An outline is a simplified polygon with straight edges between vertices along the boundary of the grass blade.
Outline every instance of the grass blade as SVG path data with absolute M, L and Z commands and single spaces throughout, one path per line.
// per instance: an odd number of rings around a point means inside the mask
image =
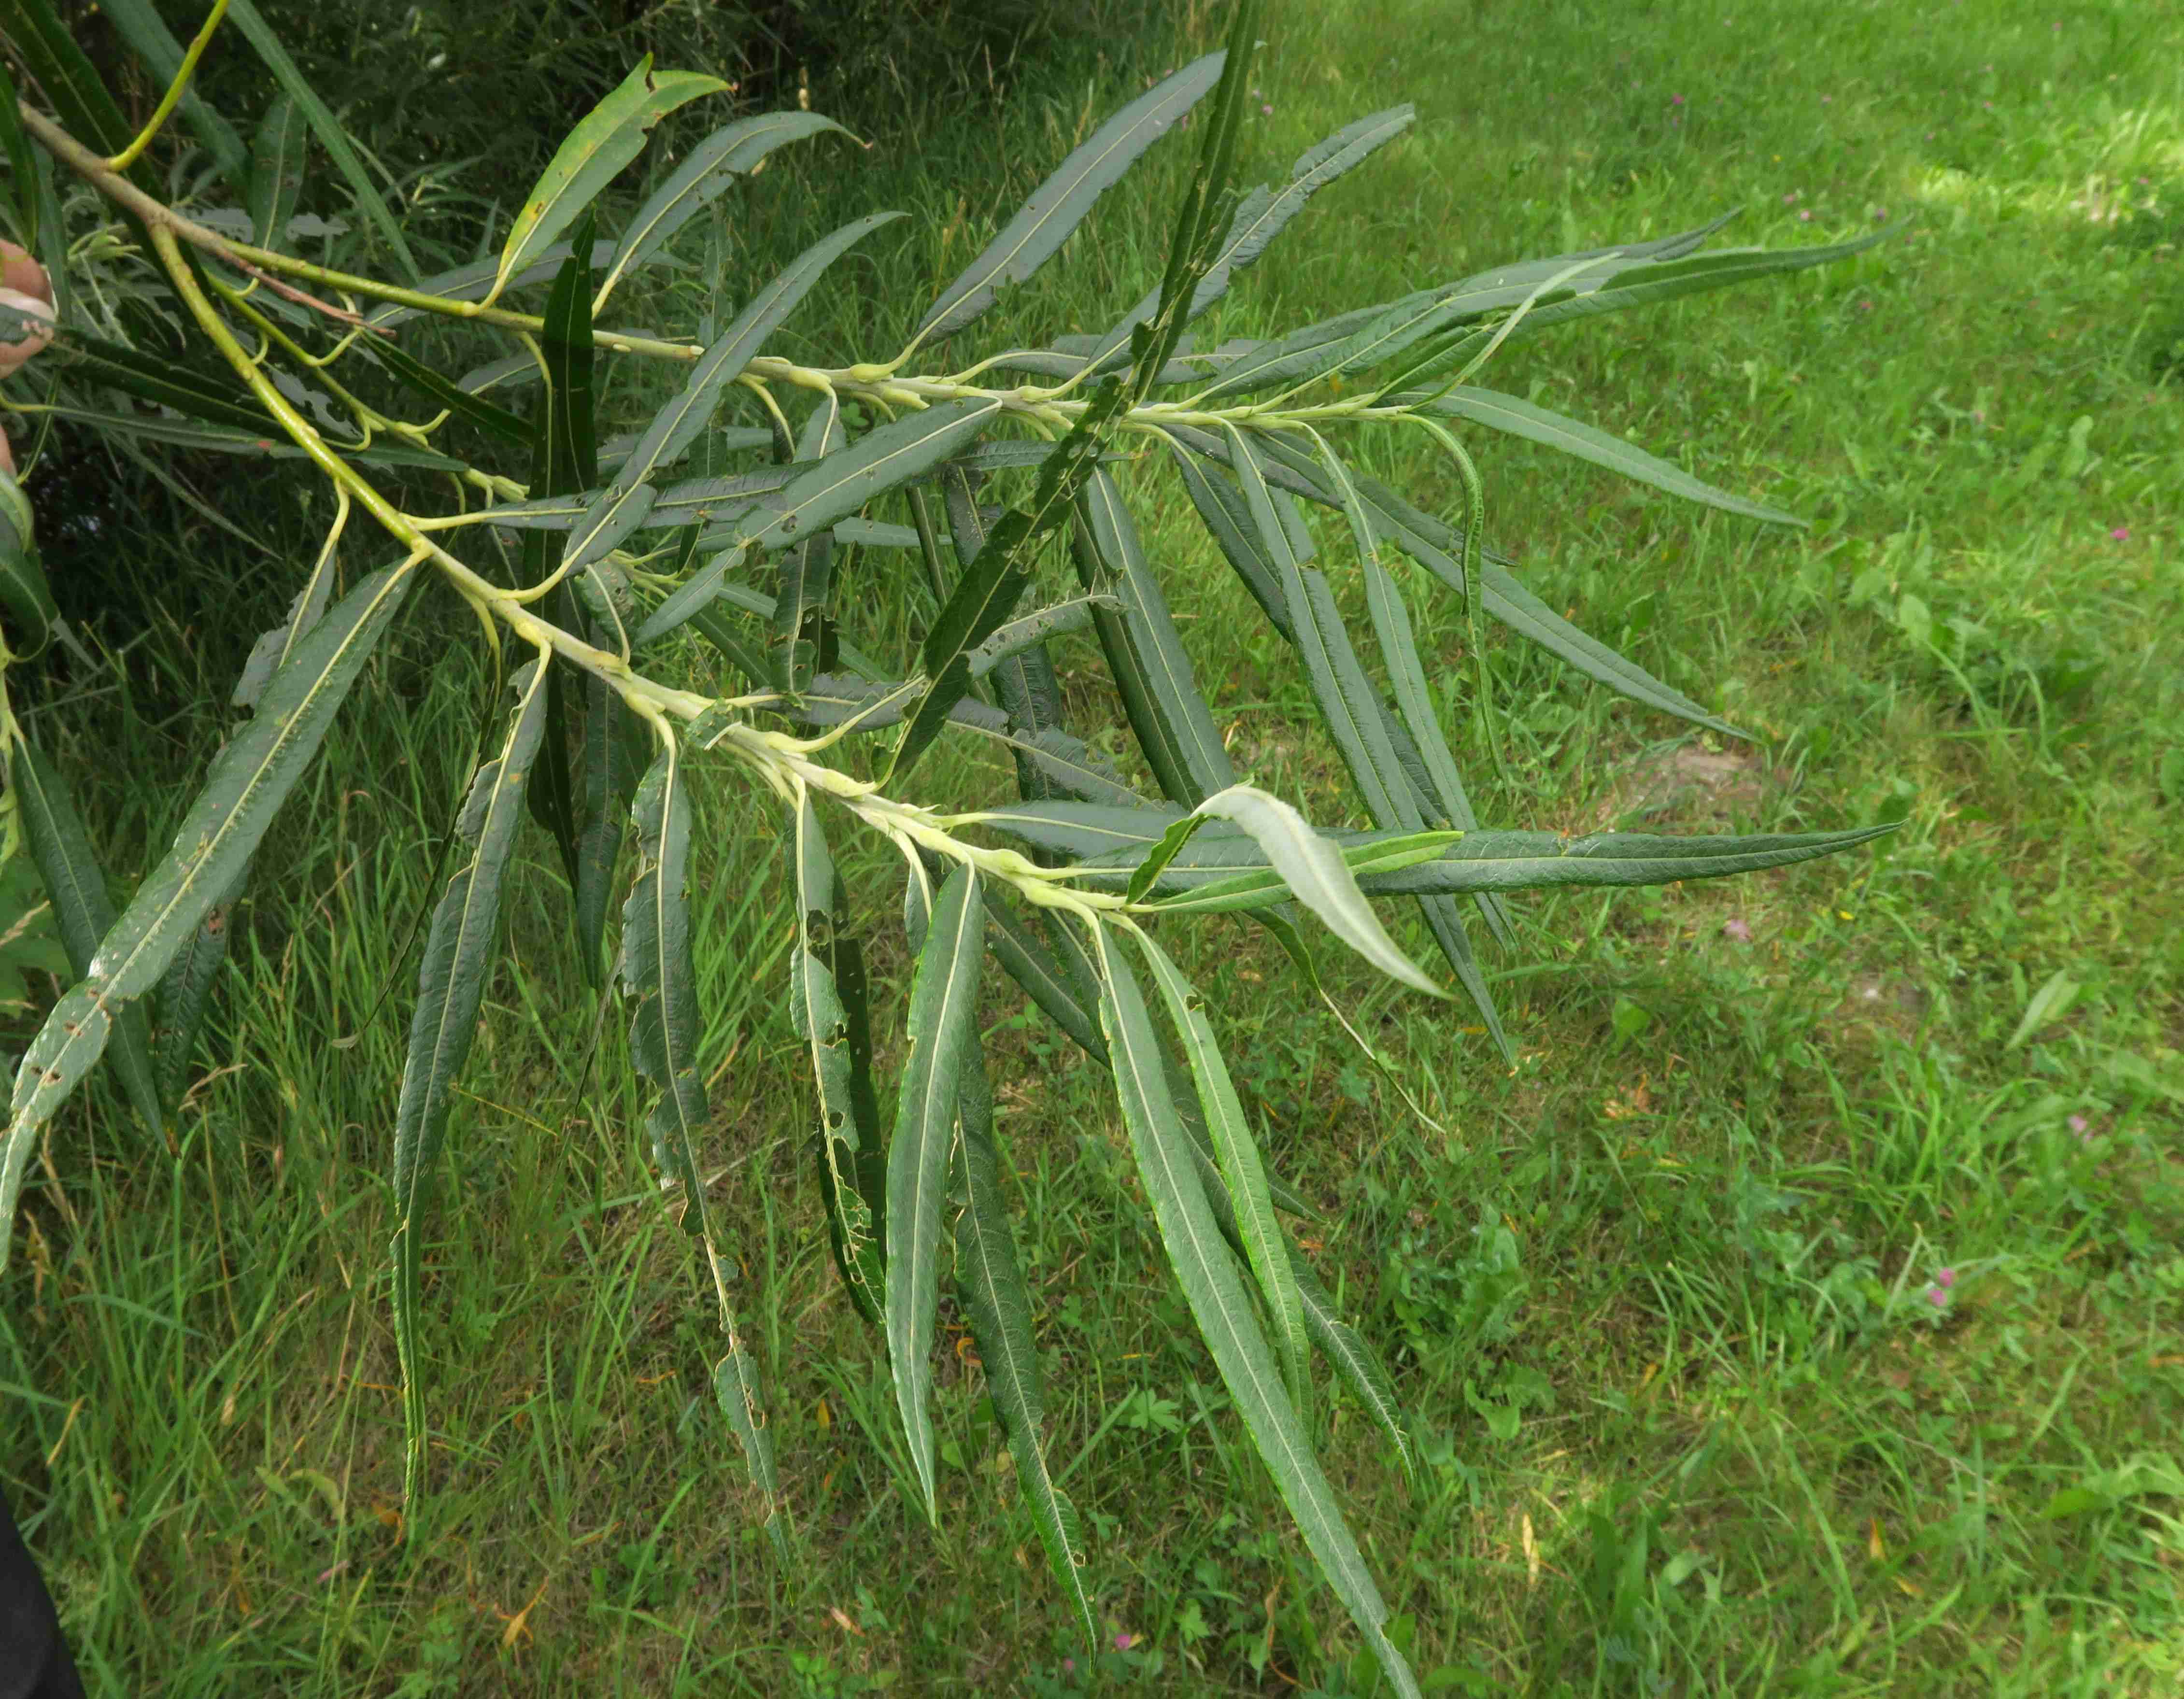
M 1217 53 L 1193 63 L 1123 108 L 1068 156 L 990 243 L 943 292 L 917 326 L 912 345 L 939 341 L 968 324 L 992 306 L 1000 287 L 1028 279 L 1055 253 L 1086 216 L 1100 196 L 1215 85 L 1226 56 Z
M 87 975 L 94 955 L 114 920 L 114 910 L 95 852 L 63 780 L 39 749 L 18 735 L 8 766 L 8 777 L 25 838 L 53 907 L 55 924 L 72 969 L 80 978 Z M 164 1126 L 153 1065 L 148 1022 L 142 1003 L 131 1003 L 118 1014 L 109 1058 L 115 1077 L 146 1126 L 156 1136 Z
M 885 1300 L 886 1334 L 897 1397 L 929 1522 L 938 1521 L 935 1450 L 928 1402 L 938 1296 L 938 1258 L 941 1212 L 962 1077 L 975 1039 L 978 971 L 983 950 L 983 905 L 976 873 L 961 866 L 947 879 L 935 900 L 913 979 L 907 1024 L 911 1044 L 888 1154 L 887 1217 L 890 1246 Z M 911 889 L 922 893 L 922 871 L 913 869 Z
M 1418 1699 L 1421 1691 L 1407 1662 L 1385 1634 L 1386 1609 L 1281 1384 L 1280 1377 L 1233 1264 L 1181 1133 L 1148 1011 L 1106 927 L 1095 933 L 1094 944 L 1102 978 L 1101 1017 L 1137 1163 L 1173 1267 L 1238 1411 L 1314 1557 L 1399 1693 Z
M 374 573 L 358 585 L 304 641 L 268 686 L 259 712 L 214 762 L 204 786 L 186 816 L 170 856 L 144 883 L 103 940 L 81 982 L 63 996 L 32 1041 L 17 1072 L 7 1138 L 0 1146 L 0 1267 L 4 1266 L 25 1163 L 39 1132 L 103 1052 L 118 1010 L 149 991 L 245 864 L 325 738 L 336 710 L 398 609 L 410 584 L 414 562 Z
M 1082 1575 L 1084 1540 L 1075 1507 L 1050 1475 L 1042 1450 L 1043 1398 L 1032 1325 L 1033 1301 L 1019 1270 L 1001 1189 L 999 1160 L 991 1132 L 991 1099 L 974 1036 L 967 1064 L 958 1169 L 966 1204 L 956 1220 L 953 1235 L 956 1276 L 988 1389 L 1015 1461 L 1018 1489 L 1030 1509 L 1053 1574 L 1076 1615 L 1089 1653 L 1098 1646 L 1099 1629 Z
M 495 953 L 503 884 L 523 809 L 520 796 L 540 744 L 545 721 L 547 661 L 542 659 L 516 679 L 521 695 L 500 755 L 478 772 L 459 822 L 458 832 L 471 848 L 471 859 L 453 875 L 434 912 L 424 950 L 396 1117 L 393 1177 L 397 1223 L 391 1247 L 394 1267 L 393 1320 L 402 1379 L 405 1435 L 403 1502 L 414 1509 L 424 1493 L 427 1433 L 420 1326 L 423 1226 L 455 1083 L 469 1056 Z

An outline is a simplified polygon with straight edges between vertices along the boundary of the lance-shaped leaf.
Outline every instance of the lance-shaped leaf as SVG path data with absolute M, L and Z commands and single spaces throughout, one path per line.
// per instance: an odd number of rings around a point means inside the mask
M 803 252 L 782 274 L 757 292 L 733 322 L 694 364 L 681 393 L 655 415 L 617 475 L 617 482 L 625 485 L 650 477 L 656 470 L 679 459 L 704 431 L 727 386 L 741 375 L 766 339 L 801 301 L 833 261 L 865 236 L 904 214 L 889 212 L 871 215 L 837 230 Z
M 928 1402 L 937 1304 L 939 1228 L 961 1082 L 975 1037 L 978 971 L 983 947 L 983 905 L 976 872 L 960 866 L 943 885 L 935 900 L 913 979 L 907 1024 L 911 1048 L 903 1071 L 896 1119 L 888 1152 L 889 1263 L 885 1304 L 886 1334 L 897 1397 L 929 1521 L 938 1522 L 935 1451 Z
M 244 201 L 251 219 L 253 244 L 265 248 L 283 238 L 299 198 L 303 184 L 308 131 L 304 110 L 291 95 L 279 95 L 260 123 L 254 140 Z
M 114 921 L 114 910 L 95 852 L 64 782 L 37 747 L 19 738 L 12 752 L 8 774 L 24 833 L 51 901 L 55 923 L 71 968 L 80 977 L 87 974 L 94 954 Z M 148 1129 L 156 1135 L 163 1128 L 148 1022 L 142 1006 L 133 1003 L 120 1011 L 110 1056 L 115 1076 Z
M 878 427 L 790 480 L 776 496 L 765 499 L 727 530 L 729 540 L 764 550 L 776 549 L 856 511 L 875 496 L 931 469 L 957 454 L 997 417 L 1003 405 L 999 399 L 973 398 L 944 403 Z
M 1226 55 L 1216 53 L 1183 69 L 1119 111 L 1066 159 L 992 242 L 943 292 L 917 326 L 916 342 L 936 342 L 968 324 L 992 305 L 1000 287 L 1025 280 L 1045 263 L 1083 220 L 1101 193 L 1212 87 L 1219 75 Z
M 1540 600 L 1508 571 L 1508 559 L 1485 549 L 1482 569 L 1484 611 L 1589 677 L 1641 704 L 1734 737 L 1747 736 L 1608 647 L 1587 636 Z M 1460 560 L 1463 541 L 1459 531 L 1415 508 L 1373 478 L 1359 476 L 1352 479 L 1379 533 L 1387 537 L 1462 596 L 1466 590 Z M 1267 456 L 1261 467 L 1268 484 L 1337 509 L 1341 498 L 1326 485 L 1306 454 L 1291 454 L 1276 437 L 1256 436 L 1253 442 Z M 1231 464 L 1231 447 L 1217 435 L 1179 426 L 1167 427 L 1170 436 L 1193 452 L 1225 465 Z
M 248 42 L 288 97 L 294 101 L 352 191 L 359 210 L 386 240 L 413 281 L 421 275 L 401 230 L 338 120 L 313 89 L 252 0 L 230 0 L 227 17 Z
M 1328 835 L 1364 894 L 1379 895 L 1656 884 L 1749 872 L 1804 861 L 1855 847 L 1896 828 L 1886 824 L 1820 833 L 1680 837 L 1608 832 L 1574 838 L 1542 832 L 1340 833 Z M 1164 816 L 1076 803 L 1042 802 L 983 813 L 979 819 L 1033 841 L 1106 854 L 1077 869 L 1077 877 L 1092 888 L 1122 891 L 1167 822 Z M 1163 912 L 1257 908 L 1283 900 L 1288 887 L 1262 846 L 1208 828 L 1177 853 L 1155 882 L 1151 899 Z
M 156 1030 L 153 1050 L 153 1074 L 160 1100 L 169 1104 L 180 1100 L 197 1038 L 209 1013 L 220 972 L 228 955 L 233 911 L 248 884 L 249 869 L 247 866 L 208 911 L 165 972 L 158 992 Z
M 988 943 L 996 960 L 1040 1009 L 1096 1061 L 1104 1064 L 1109 1060 L 1104 1041 L 1100 1039 L 1092 997 L 1049 950 L 1038 933 L 1004 899 L 991 896 L 987 901 Z
M 789 1550 L 781 1522 L 780 1490 L 756 1367 L 731 1323 L 727 1351 L 715 1365 L 713 1379 L 716 1402 L 734 1432 L 745 1455 L 749 1472 L 766 1507 L 765 1524 L 777 1556 L 785 1558 Z
M 8 652 L 14 658 L 27 660 L 41 653 L 61 627 L 61 618 L 36 546 L 33 509 L 15 478 L 0 467 L 0 605 L 8 616 L 7 635 Z
M 621 237 L 592 306 L 596 315 L 622 276 L 654 256 L 689 219 L 712 202 L 737 175 L 752 173 L 771 152 L 786 143 L 829 131 L 847 134 L 838 123 L 815 113 L 791 110 L 764 114 L 734 121 L 713 133 L 688 153 L 680 165 L 644 203 Z
M 1084 595 L 1047 604 L 1004 624 L 970 655 L 969 671 L 973 679 L 985 677 L 1007 661 L 1041 645 L 1054 637 L 1084 629 L 1090 624 L 1094 610 L 1103 601 L 1099 596 Z
M 1120 604 L 1119 615 L 1145 694 L 1137 709 L 1157 724 L 1140 729 L 1135 713 L 1132 722 L 1144 743 L 1145 728 L 1180 762 L 1181 793 L 1169 792 L 1175 800 L 1192 803 L 1234 783 L 1234 770 L 1196 681 L 1162 591 L 1147 562 L 1135 528 L 1113 478 L 1102 468 L 1095 471 L 1078 500 L 1086 541 L 1104 570 L 1104 580 L 1087 588 L 1110 592 Z
M 90 382 L 108 386 L 194 418 L 261 436 L 276 434 L 275 421 L 253 396 L 223 371 L 203 370 L 168 356 L 151 354 L 81 331 L 70 331 L 54 349 L 55 361 Z
M 1389 976 L 1436 996 L 1446 995 L 1444 989 L 1411 963 L 1387 934 L 1359 888 L 1357 879 L 1338 847 L 1318 834 L 1301 814 L 1281 799 L 1251 786 L 1239 784 L 1206 799 L 1199 811 L 1239 825 L 1254 839 L 1294 895 L 1340 939 Z
M 799 942 L 789 969 L 792 1026 L 810 1048 L 818 1111 L 819 1173 L 832 1249 L 846 1290 L 860 1314 L 877 1327 L 883 1320 L 886 1282 L 873 1212 L 860 1186 L 860 1159 L 879 1139 L 879 1127 L 868 1117 L 855 1087 L 856 1057 L 835 971 L 836 949 L 846 921 L 846 908 L 822 828 L 807 794 L 799 794 L 794 811 L 797 872 Z
M 1387 1611 L 1314 1455 L 1237 1273 L 1181 1131 L 1150 1017 L 1140 993 L 1106 927 L 1094 938 L 1102 978 L 1101 1018 L 1136 1161 L 1172 1264 L 1230 1395 L 1318 1565 L 1400 1694 L 1419 1699 L 1416 1677 L 1385 1632 Z
M 1253 264 L 1314 194 L 1409 128 L 1415 109 L 1406 103 L 1357 120 L 1308 150 L 1294 163 L 1291 180 L 1277 193 L 1262 187 L 1244 198 L 1233 214 L 1222 244 L 1194 292 L 1185 320 L 1195 320 L 1224 296 L 1235 274 Z M 1095 372 L 1113 366 L 1127 349 L 1134 326 L 1151 319 L 1159 304 L 1160 291 L 1151 290 L 1095 346 L 1089 363 Z M 1162 371 L 1160 382 L 1190 381 L 1190 374 Z
M 967 565 L 923 641 L 922 660 L 928 688 L 911 716 L 889 768 L 889 782 L 904 776 L 939 733 L 968 684 L 971 654 L 1007 621 L 1032 576 L 1031 549 L 1039 538 L 1066 513 L 1097 468 L 1105 441 L 1128 399 L 1117 386 L 1088 406 L 1071 431 L 1042 465 L 1029 507 L 1007 511 Z
M 1785 250 L 1752 248 L 1722 249 L 1685 259 L 1681 252 L 1654 254 L 1652 264 L 1629 265 L 1584 281 L 1575 298 L 1534 310 L 1513 333 L 1513 337 L 1531 336 L 1554 325 L 1735 285 L 1761 276 L 1833 263 L 1880 244 L 1903 233 L 1899 224 L 1840 243 Z M 1622 250 L 1625 259 L 1636 257 L 1640 248 Z
M 973 679 L 988 671 L 1011 733 L 1040 744 L 1051 736 L 1066 737 L 1061 688 L 1045 645 L 1045 632 L 1021 646 L 1012 638 L 1039 618 L 1036 614 L 1006 624 L 970 655 L 969 670 Z M 959 564 L 967 568 L 975 560 L 989 535 L 990 516 L 976 499 L 980 476 L 959 462 L 942 467 L 940 481 L 950 532 Z M 1053 777 L 1028 752 L 1018 750 L 1015 762 L 1019 795 L 1029 798 L 1084 792 Z
M 151 990 L 207 912 L 230 887 L 323 741 L 337 709 L 399 606 L 411 581 L 411 565 L 376 572 L 357 586 L 303 643 L 268 687 L 259 713 L 214 763 L 203 788 L 188 811 L 168 859 L 142 884 L 126 910 L 106 934 L 82 982 L 63 996 L 31 1044 L 18 1071 L 7 1139 L 0 1147 L 0 1265 L 3 1267 L 25 1163 L 40 1130 L 102 1055 L 117 1010 Z
M 1689 500 L 1766 522 L 1802 527 L 1808 522 L 1793 515 L 1721 490 L 1611 434 L 1509 395 L 1468 385 L 1456 387 L 1431 404 L 1435 409 L 1548 447 Z
M 629 76 L 582 120 L 559 148 L 513 220 L 488 300 L 496 298 L 510 280 L 555 241 L 613 178 L 642 151 L 647 132 L 662 117 L 698 97 L 727 87 L 721 79 L 689 72 L 655 72 L 648 53 Z
M 103 156 L 123 152 L 133 137 L 133 130 L 97 70 L 48 0 L 5 0 L 0 6 L 0 25 L 15 56 L 53 105 L 63 125 L 77 140 Z
M 1137 938 L 1184 1050 L 1246 1255 L 1265 1302 L 1292 1404 L 1301 1417 L 1308 1409 L 1310 1345 L 1293 1267 L 1268 1189 L 1264 1167 L 1198 992 L 1150 937 L 1140 932 Z
M 624 909 L 621 975 L 633 1005 L 629 1044 L 635 1067 L 660 1094 L 647 1121 L 665 1191 L 679 1202 L 682 1230 L 699 1240 L 720 1302 L 727 1356 L 716 1369 L 716 1390 L 725 1376 L 736 1395 L 722 1394 L 722 1403 L 743 1442 L 748 1469 L 764 1501 L 766 1524 L 777 1542 L 778 1490 L 764 1421 L 759 1415 L 756 1369 L 745 1359 L 727 1291 L 728 1269 L 712 1228 L 699 1154 L 708 1111 L 697 1045 L 701 1030 L 692 955 L 686 880 L 692 816 L 677 751 L 670 746 L 657 757 L 639 786 L 632 811 L 639 838 L 640 861 Z
M 394 1150 L 393 1318 L 402 1377 L 405 1429 L 404 1503 L 415 1505 L 424 1488 L 426 1438 L 425 1384 L 420 1334 L 423 1224 L 454 1089 L 477 1030 L 483 994 L 494 961 L 504 880 L 523 811 L 521 794 L 544 729 L 546 661 L 540 660 L 516 676 L 520 698 L 499 756 L 480 769 L 458 822 L 458 834 L 471 850 L 470 859 L 454 873 L 433 914 L 420 965 L 418 1000 L 412 1018 L 396 1118 Z
M 1033 1301 L 1019 1270 L 1000 1184 L 1000 1166 L 990 1127 L 991 1099 L 974 1035 L 966 1067 L 958 1168 L 964 1205 L 954 1225 L 955 1270 L 987 1386 L 1015 1462 L 1018 1489 L 1031 1512 L 1056 1579 L 1076 1614 L 1089 1652 L 1096 1650 L 1100 1633 L 1082 1574 L 1084 1540 L 1076 1509 L 1047 1468 L 1041 1444 L 1043 1400 L 1032 1322 Z

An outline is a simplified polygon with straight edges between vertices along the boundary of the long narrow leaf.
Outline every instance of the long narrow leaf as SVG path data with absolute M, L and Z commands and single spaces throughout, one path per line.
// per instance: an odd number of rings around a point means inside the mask
M 1309 1342 L 1295 1273 L 1268 1186 L 1263 1165 L 1204 1007 L 1204 1000 L 1151 938 L 1140 932 L 1137 937 L 1185 1052 L 1249 1262 L 1264 1299 L 1292 1404 L 1301 1418 L 1309 1410 Z
M 1068 156 L 992 242 L 943 292 L 917 326 L 918 342 L 936 342 L 968 324 L 992 305 L 1000 287 L 1028 278 L 1050 258 L 1081 222 L 1100 196 L 1216 84 L 1226 56 L 1218 53 L 1194 62 L 1123 109 Z
M 1388 1613 L 1293 1407 L 1235 1270 L 1183 1139 L 1144 998 L 1104 927 L 1094 939 L 1102 977 L 1101 1017 L 1134 1151 L 1172 1265 L 1231 1397 L 1318 1564 L 1398 1691 L 1409 1699 L 1421 1699 L 1416 1678 L 1384 1629 Z
M 661 118 L 690 101 L 728 86 L 722 80 L 694 72 L 655 72 L 648 54 L 622 83 L 593 108 L 560 144 L 511 224 L 488 301 L 498 297 L 510 277 L 532 261 L 569 226 L 613 178 L 642 151 L 647 132 Z
M 1052 1572 L 1078 1618 L 1089 1653 L 1096 1650 L 1100 1633 L 1082 1576 L 1084 1542 L 1076 1508 L 1050 1473 L 1040 1446 L 1043 1406 L 1038 1359 L 1032 1331 L 1032 1301 L 1017 1264 L 1000 1186 L 999 1160 L 989 1125 L 991 1104 L 974 1035 L 966 1071 L 980 1074 L 975 1087 L 964 1092 L 959 1167 L 965 1205 L 956 1222 L 953 1237 L 957 1280 L 990 1396 L 1015 1460 L 1018 1489 L 1030 1508 Z
M 40 1130 L 103 1052 L 118 1010 L 151 990 L 207 912 L 231 885 L 322 743 L 336 710 L 404 599 L 414 568 L 406 565 L 376 572 L 356 587 L 303 643 L 268 687 L 259 712 L 214 762 L 202 791 L 185 817 L 171 855 L 139 888 L 131 904 L 106 935 L 83 980 L 62 998 L 29 1047 L 17 1074 L 6 1141 L 0 1147 L 0 1267 L 4 1266 L 25 1162 Z
M 904 215 L 889 212 L 870 215 L 835 231 L 803 252 L 785 270 L 755 294 L 732 323 L 694 364 L 681 393 L 656 414 L 617 474 L 617 483 L 625 487 L 649 478 L 657 469 L 679 460 L 705 427 L 727 386 L 738 377 L 771 333 L 803 299 L 832 262 L 868 233 Z
M 688 220 L 715 199 L 736 176 L 750 173 L 775 148 L 827 131 L 847 134 L 838 123 L 815 113 L 794 110 L 763 114 L 730 123 L 691 149 L 678 167 L 642 205 L 620 238 L 592 305 L 596 315 L 621 278 L 655 254 Z
M 76 975 L 86 976 L 100 942 L 112 924 L 114 912 L 95 852 L 63 779 L 36 746 L 20 738 L 12 752 L 8 773 L 25 839 L 42 876 L 64 950 Z M 149 1131 L 158 1136 L 163 1127 L 148 1025 L 142 1005 L 134 1002 L 120 1011 L 109 1055 L 115 1077 Z
M 938 1293 L 938 1259 L 941 1211 L 961 1080 L 975 1035 L 978 971 L 983 949 L 983 911 L 977 874 L 959 866 L 936 897 L 912 983 L 907 1025 L 911 1042 L 888 1158 L 889 1264 L 885 1304 L 886 1332 L 895 1391 L 929 1522 L 938 1520 L 935 1449 L 928 1401 Z
M 846 922 L 846 908 L 822 830 L 807 795 L 799 795 L 793 812 L 798 885 L 799 945 L 791 966 L 791 1025 L 809 1046 L 818 1110 L 819 1171 L 832 1249 L 845 1288 L 859 1312 L 876 1327 L 883 1323 L 886 1278 L 872 1213 L 859 1184 L 860 1160 L 879 1139 L 880 1128 L 866 1116 L 855 1086 L 855 1060 L 847 1013 L 836 975 L 836 948 Z
M 523 810 L 521 796 L 544 728 L 546 661 L 517 677 L 521 696 L 499 759 L 480 769 L 457 828 L 471 849 L 471 859 L 454 874 L 435 911 L 425 945 L 395 1122 L 394 1176 L 396 1223 L 392 1247 L 394 1272 L 393 1321 L 402 1377 L 405 1434 L 404 1499 L 414 1507 L 426 1484 L 426 1410 L 421 1339 L 422 1228 L 454 1091 L 471 1047 L 495 951 L 503 883 Z

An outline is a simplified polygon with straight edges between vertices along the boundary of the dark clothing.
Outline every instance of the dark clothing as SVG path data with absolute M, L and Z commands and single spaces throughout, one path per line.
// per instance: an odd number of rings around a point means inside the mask
M 84 1689 L 62 1635 L 55 1608 L 31 1556 L 17 1528 L 3 1490 L 0 1490 L 0 1699 L 84 1699 Z

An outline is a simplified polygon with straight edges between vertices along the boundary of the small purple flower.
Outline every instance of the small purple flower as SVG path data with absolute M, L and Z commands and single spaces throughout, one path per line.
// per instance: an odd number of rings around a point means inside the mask
M 1271 103 L 1262 103 L 1262 116 L 1271 116 L 1274 109 Z
M 1824 95 L 1820 97 L 1820 103 L 1825 104 L 1831 103 L 1832 96 Z
M 2131 533 L 2127 526 L 2118 526 L 2111 529 L 2110 534 L 2112 540 L 2119 542 L 2128 542 Z
M 1679 93 L 1672 96 L 1671 100 L 1672 105 L 1680 106 L 1685 104 L 1685 97 Z
M 1929 1302 L 1937 1309 L 1946 1308 L 1948 1300 L 1947 1293 L 1940 1287 L 1928 1289 L 1926 1295 Z
M 1937 1271 L 1935 1279 L 1935 1285 L 1944 1291 L 1952 1288 L 1956 1282 L 1956 1272 L 1953 1267 L 1946 1267 Z
M 1076 1668 L 1073 1657 L 1065 1657 L 1062 1662 L 1061 1666 L 1062 1672 L 1066 1674 L 1073 1674 Z
M 1114 1636 L 1114 1647 L 1118 1652 L 1128 1652 L 1135 1642 L 1135 1637 L 1127 1630 L 1118 1630 Z
M 1799 221 L 1803 222 L 1810 222 L 1814 215 L 1809 209 L 1801 209 L 1798 214 Z
M 1741 917 L 1732 917 L 1724 922 L 1721 929 L 1724 935 L 1737 942 L 1747 943 L 1751 941 L 1752 935 L 1751 928 L 1747 922 Z
M 1886 223 L 1887 217 L 1887 209 L 1884 207 L 1877 207 L 1874 209 L 1873 215 L 1874 221 L 1877 224 Z
M 1858 304 L 1859 311 L 1870 313 L 1873 309 L 1873 303 L 1869 300 L 1861 300 Z

